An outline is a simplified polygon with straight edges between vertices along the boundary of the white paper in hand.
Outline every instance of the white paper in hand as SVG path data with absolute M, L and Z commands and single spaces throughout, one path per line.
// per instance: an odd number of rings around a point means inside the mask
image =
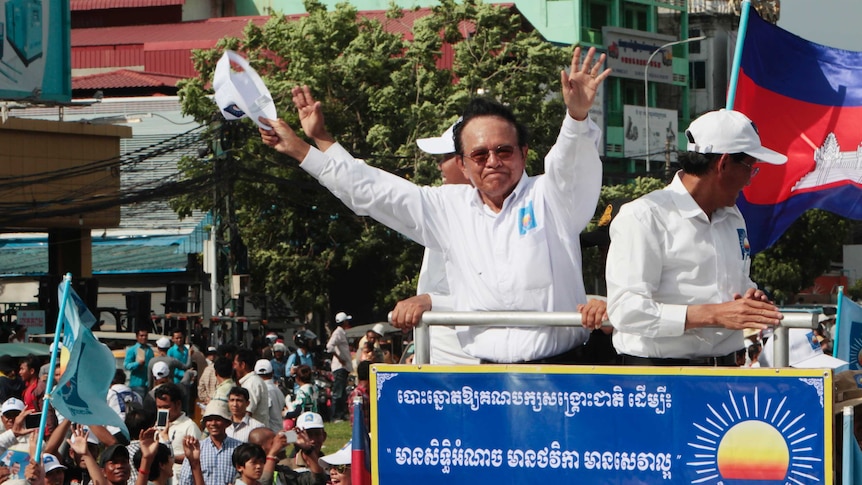
M 226 50 L 217 64 L 214 76 L 213 85 L 215 92 L 215 100 L 226 120 L 234 120 L 249 117 L 260 127 L 267 130 L 272 129 L 268 125 L 261 123 L 258 118 L 262 116 L 269 119 L 276 119 L 277 115 L 273 100 L 268 90 L 260 77 L 243 57 L 231 50 Z M 231 68 L 231 63 L 235 63 L 244 70 L 236 71 Z

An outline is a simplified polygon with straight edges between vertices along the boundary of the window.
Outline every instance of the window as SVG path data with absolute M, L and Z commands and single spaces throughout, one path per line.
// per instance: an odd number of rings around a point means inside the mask
M 697 54 L 701 53 L 701 48 L 700 41 L 695 42 L 688 43 L 689 49 L 689 54 Z M 702 31 L 697 28 L 689 29 L 688 38 L 698 37 L 702 35 Z
M 623 26 L 626 28 L 645 31 L 649 31 L 648 24 L 648 7 L 644 5 L 627 4 L 624 8 L 624 22 Z
M 689 87 L 692 89 L 706 89 L 706 61 L 693 61 L 689 63 Z
M 602 27 L 611 24 L 610 13 L 610 5 L 608 2 L 599 0 L 588 0 L 586 11 L 588 18 L 586 19 L 586 23 L 589 29 L 601 31 Z

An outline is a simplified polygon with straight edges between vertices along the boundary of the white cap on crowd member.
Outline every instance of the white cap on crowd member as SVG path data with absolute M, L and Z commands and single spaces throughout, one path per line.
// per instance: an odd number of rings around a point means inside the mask
M 385 332 L 385 328 L 383 324 L 381 323 L 377 323 L 372 326 L 371 331 L 376 334 L 382 337 L 383 336 Z
M 256 362 L 254 369 L 255 374 L 261 375 L 265 375 L 272 374 L 273 370 L 272 365 L 270 361 L 265 359 L 261 359 Z
M 172 346 L 171 340 L 167 337 L 160 337 L 156 342 L 157 347 L 160 349 L 168 349 Z
M 338 312 L 335 317 L 335 322 L 338 324 L 345 322 L 343 321 L 351 320 L 352 316 L 347 314 L 344 312 Z
M 687 151 L 705 154 L 726 154 L 744 153 L 760 161 L 776 165 L 784 164 L 787 160 L 786 156 L 762 146 L 760 137 L 754 123 L 745 115 L 737 111 L 722 109 L 703 114 L 692 122 L 686 132 L 688 142 Z
M 322 418 L 320 414 L 312 412 L 304 412 L 297 418 L 295 426 L 300 429 L 306 430 L 313 429 L 324 429 L 324 423 Z
M 445 132 L 438 137 L 424 138 L 417 139 L 416 143 L 421 150 L 429 154 L 436 155 L 443 155 L 453 153 L 455 153 L 454 132 L 455 127 L 462 119 L 460 116 Z
M 350 440 L 339 450 L 332 454 L 319 458 L 319 465 L 326 470 L 327 470 L 333 466 L 342 465 L 350 465 L 352 461 L 352 440 Z
M 152 370 L 153 376 L 157 379 L 167 377 L 170 373 L 170 368 L 166 362 L 159 361 L 154 363 Z
M 4 414 L 10 411 L 22 411 L 26 408 L 24 402 L 17 398 L 12 397 L 3 402 L 2 406 L 0 406 L 0 414 Z
M 54 470 L 59 468 L 63 469 L 67 469 L 67 467 L 61 464 L 57 458 L 53 455 L 48 453 L 43 453 L 43 459 L 42 461 L 44 468 L 45 473 L 48 473 Z
M 813 330 L 790 328 L 789 333 L 789 366 L 796 368 L 830 368 L 834 369 L 848 365 L 848 362 L 824 354 L 816 334 Z M 758 360 L 762 367 L 772 367 L 773 357 L 773 342 L 767 342 Z

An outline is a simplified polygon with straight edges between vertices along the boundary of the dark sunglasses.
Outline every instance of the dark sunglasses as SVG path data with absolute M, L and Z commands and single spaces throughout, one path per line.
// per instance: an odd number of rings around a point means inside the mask
M 483 148 L 477 149 L 467 154 L 461 154 L 464 156 L 474 161 L 475 163 L 482 164 L 486 163 L 489 158 L 491 153 L 493 152 L 499 160 L 504 161 L 511 159 L 515 152 L 515 147 L 511 145 L 500 145 L 493 149 Z

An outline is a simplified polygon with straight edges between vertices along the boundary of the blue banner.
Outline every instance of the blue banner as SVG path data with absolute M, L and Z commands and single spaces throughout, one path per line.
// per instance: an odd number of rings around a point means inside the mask
M 672 368 L 545 366 L 416 367 L 377 365 L 372 373 L 372 473 L 376 484 L 575 483 L 604 484 L 739 484 L 832 483 L 832 378 L 829 370 Z

